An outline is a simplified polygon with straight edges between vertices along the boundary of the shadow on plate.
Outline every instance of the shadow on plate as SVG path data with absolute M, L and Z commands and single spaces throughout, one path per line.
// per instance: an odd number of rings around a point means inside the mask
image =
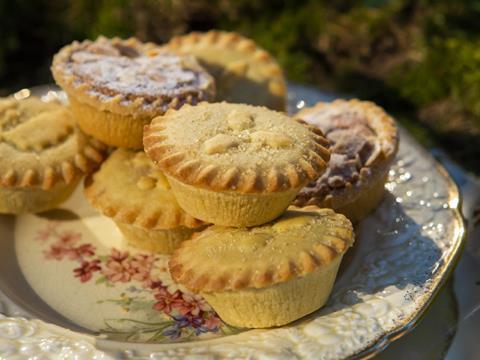
M 356 243 L 346 254 L 343 261 L 331 296 L 325 307 L 299 320 L 291 325 L 295 326 L 321 316 L 331 314 L 364 302 L 363 298 L 381 293 L 386 296 L 398 289 L 408 289 L 404 298 L 405 302 L 411 301 L 418 288 L 423 287 L 430 280 L 442 263 L 442 251 L 435 242 L 422 231 L 422 227 L 406 214 L 402 205 L 397 202 L 391 193 L 387 193 L 379 208 L 367 218 L 355 227 Z M 364 264 L 358 265 L 359 259 L 364 259 Z M 376 225 L 380 223 L 384 225 L 380 230 Z

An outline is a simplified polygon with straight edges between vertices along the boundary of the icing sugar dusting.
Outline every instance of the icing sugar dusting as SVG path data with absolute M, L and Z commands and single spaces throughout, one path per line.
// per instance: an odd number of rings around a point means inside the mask
M 179 87 L 194 87 L 196 84 L 196 74 L 190 70 L 183 69 L 181 65 L 181 59 L 174 55 L 162 55 L 149 58 L 147 57 L 140 57 L 132 59 L 124 57 L 102 57 L 96 56 L 96 60 L 78 63 L 73 66 L 74 72 L 81 76 L 91 78 L 99 86 L 104 86 L 117 92 L 139 94 L 162 94 L 176 89 Z
M 211 80 L 208 74 L 189 59 L 172 53 L 162 52 L 150 56 L 140 52 L 135 48 L 117 44 L 111 44 L 107 42 L 93 43 L 73 53 L 67 66 L 69 73 L 80 78 L 78 83 L 86 81 L 93 86 L 90 93 L 104 99 L 122 94 L 124 101 L 133 101 L 137 98 L 143 98 L 148 104 L 158 99 L 170 99 L 177 96 L 199 95 L 208 87 Z
M 332 145 L 332 155 L 327 169 L 323 175 L 315 181 L 307 185 L 299 194 L 300 197 L 315 195 L 317 197 L 325 196 L 329 193 L 337 189 L 345 188 L 347 183 L 356 184 L 360 179 L 360 172 L 368 176 L 371 170 L 367 166 L 378 154 L 379 150 L 377 138 L 376 134 L 370 127 L 367 120 L 362 114 L 349 109 L 337 108 L 328 108 L 326 109 L 320 109 L 303 117 L 303 120 L 321 129 Z

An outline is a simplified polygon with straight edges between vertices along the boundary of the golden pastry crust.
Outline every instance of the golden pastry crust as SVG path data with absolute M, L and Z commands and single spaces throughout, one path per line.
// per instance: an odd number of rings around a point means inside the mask
M 278 219 L 260 227 L 236 229 L 218 226 L 213 226 L 200 233 L 191 240 L 183 242 L 170 258 L 169 267 L 173 279 L 193 291 L 205 293 L 252 288 L 260 289 L 298 277 L 302 277 L 318 269 L 326 266 L 345 253 L 353 243 L 353 229 L 349 220 L 329 209 L 320 209 L 314 205 L 302 209 L 292 207 Z
M 200 293 L 221 318 L 225 322 L 233 326 L 244 328 L 265 328 L 285 325 L 317 310 L 325 304 L 331 292 L 342 257 L 338 256 L 330 263 L 304 276 L 295 278 L 290 281 L 284 282 L 260 289 L 255 288 L 214 292 L 206 292 Z
M 69 102 L 70 108 L 75 115 L 78 125 L 84 133 L 89 134 L 105 144 L 115 147 L 138 149 L 143 149 L 143 127 L 151 121 L 151 117 L 140 118 L 132 116 L 126 116 L 107 111 L 99 111 L 93 107 L 85 103 L 78 102 L 75 98 L 70 97 Z
M 28 188 L 35 187 L 44 190 L 50 190 L 58 184 L 71 184 L 76 183 L 82 174 L 90 171 L 103 160 L 104 145 L 88 138 L 76 128 L 73 116 L 65 106 L 55 102 L 45 102 L 33 96 L 23 100 L 17 100 L 12 97 L 0 98 L 0 187 L 11 188 Z
M 28 187 L 24 188 L 16 187 L 0 187 L 0 214 L 15 214 L 38 213 L 52 209 L 56 207 L 68 199 L 68 198 L 75 189 L 80 179 L 77 179 L 69 184 L 61 183 L 57 183 L 52 187 L 47 190 L 45 190 L 40 187 Z
M 110 39 L 100 37 L 94 41 L 75 42 L 62 48 L 54 57 L 51 70 L 56 82 L 72 97 L 77 101 L 91 106 L 100 111 L 107 111 L 117 114 L 141 118 L 157 116 L 170 108 L 178 108 L 185 103 L 195 104 L 200 101 L 213 99 L 215 90 L 213 78 L 191 57 L 178 55 L 164 50 L 152 43 L 143 43 L 134 38 L 124 40 L 117 38 Z
M 369 150 L 369 156 L 361 162 L 358 157 L 359 166 L 354 177 L 339 175 L 342 177 L 340 186 L 328 186 L 329 178 L 335 176 L 333 169 L 337 155 L 344 155 L 344 149 L 336 150 L 335 143 L 331 150 L 332 156 L 328 171 L 324 175 L 301 190 L 294 202 L 296 206 L 313 205 L 332 208 L 340 211 L 361 197 L 363 193 L 375 188 L 381 188 L 389 168 L 398 150 L 399 136 L 395 121 L 381 108 L 371 102 L 354 100 L 336 100 L 330 103 L 319 102 L 312 107 L 301 110 L 295 117 L 324 131 L 326 126 L 336 130 L 335 122 L 345 117 L 347 121 L 355 123 L 355 118 L 360 122 L 365 122 L 371 137 L 373 148 Z M 347 144 L 353 147 L 355 142 L 358 138 L 353 131 L 351 125 L 339 128 L 353 133 Z M 363 217 L 358 214 L 354 216 L 356 221 Z M 329 130 L 325 136 L 330 139 Z M 377 190 L 377 199 L 381 199 Z
M 213 30 L 205 33 L 193 32 L 186 35 L 173 37 L 166 47 L 175 51 L 195 56 L 206 69 L 215 77 L 217 85 L 217 100 L 235 103 L 246 103 L 254 105 L 262 105 L 275 110 L 286 111 L 286 82 L 281 68 L 273 57 L 267 52 L 261 48 L 252 40 L 235 33 Z
M 154 230 L 163 229 L 174 229 L 180 227 L 195 228 L 205 223 L 185 213 L 179 206 L 164 175 L 155 167 L 142 150 L 138 152 L 124 149 L 116 149 L 102 165 L 100 169 L 85 180 L 84 193 L 91 204 L 105 215 L 120 223 L 132 225 L 142 229 Z
M 371 186 L 362 190 L 359 196 L 354 201 L 346 202 L 341 206 L 338 206 L 335 211 L 344 215 L 354 224 L 356 224 L 376 209 L 382 200 L 385 194 L 385 184 L 388 174 L 379 178 L 376 182 L 372 182 Z M 341 203 L 338 199 L 336 204 Z
M 165 115 L 153 119 L 151 124 L 145 127 L 144 136 L 144 144 L 146 153 L 167 175 L 186 184 L 215 191 L 229 191 L 237 193 L 275 193 L 297 188 L 318 177 L 325 169 L 329 158 L 328 143 L 319 130 L 301 124 L 281 113 L 264 108 L 241 104 L 217 103 L 213 104 L 203 103 L 196 106 L 185 106 L 176 111 L 170 110 Z

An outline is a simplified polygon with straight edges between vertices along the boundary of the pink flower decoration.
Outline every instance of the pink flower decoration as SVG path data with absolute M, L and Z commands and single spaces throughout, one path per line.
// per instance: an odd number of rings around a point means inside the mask
M 122 252 L 114 248 L 112 248 L 111 252 L 110 259 L 119 262 L 121 262 L 125 260 L 129 257 L 129 253 L 128 251 Z
M 63 260 L 64 256 L 73 261 L 83 261 L 83 257 L 87 257 L 95 255 L 95 248 L 90 244 L 84 244 L 77 247 L 72 247 L 68 244 L 66 245 L 62 243 L 57 243 L 52 245 L 51 245 L 49 250 L 44 252 L 45 257 L 48 259 Z
M 102 270 L 101 269 L 100 264 L 100 260 L 94 260 L 90 262 L 86 261 L 83 261 L 80 267 L 75 269 L 74 268 L 75 277 L 78 277 L 82 283 L 84 283 L 88 281 L 92 278 L 94 272 Z
M 79 264 L 73 271 L 75 276 L 83 283 L 90 281 L 96 272 L 102 273 L 109 282 L 128 282 L 132 280 L 140 282 L 145 290 L 151 291 L 155 299 L 153 309 L 169 315 L 175 322 L 175 332 L 179 337 L 183 328 L 192 328 L 197 335 L 209 331 L 217 331 L 221 324 L 221 320 L 203 298 L 192 294 L 184 294 L 180 290 L 170 291 L 159 279 L 152 275 L 152 271 L 158 258 L 149 254 L 140 254 L 132 255 L 127 251 L 112 249 L 108 257 L 96 257 L 96 248 L 91 244 L 78 244 L 81 239 L 82 234 L 71 230 L 58 231 L 57 223 L 50 222 L 45 230 L 39 231 L 36 238 L 41 241 L 55 240 L 43 254 L 48 259 L 62 260 L 66 258 Z M 85 259 L 90 257 L 90 261 Z
M 166 291 L 167 291 L 167 287 L 163 285 L 163 284 L 160 280 L 156 279 L 150 279 L 148 287 L 153 290 L 158 289 L 160 290 L 163 289 Z
M 142 282 L 145 282 L 149 280 L 151 271 L 154 263 L 156 259 L 153 255 L 147 255 L 139 254 L 134 256 L 131 260 L 130 264 L 133 272 L 132 279 Z
M 202 311 L 206 312 L 211 310 L 210 306 L 206 303 L 204 299 L 200 298 L 195 298 L 194 296 L 187 294 L 183 294 L 182 297 L 183 301 L 177 308 L 181 315 L 186 316 L 188 313 L 194 316 L 198 316 Z
M 162 288 L 156 295 L 155 293 L 155 298 L 157 301 L 153 306 L 154 310 L 161 311 L 167 314 L 170 314 L 174 308 L 179 308 L 183 302 L 181 294 L 178 290 L 172 294 Z
M 56 228 L 58 225 L 58 223 L 54 222 L 48 222 L 46 227 L 44 230 L 40 230 L 38 231 L 36 236 L 35 239 L 39 241 L 45 241 L 49 239 L 54 233 Z
M 215 315 L 212 314 L 211 316 L 207 317 L 204 321 L 204 326 L 209 330 L 214 330 L 218 328 L 221 324 L 221 322 L 220 318 Z
M 79 246 L 74 248 L 70 248 L 68 251 L 68 258 L 71 260 L 82 260 L 84 256 L 85 257 L 89 257 L 94 255 L 95 253 L 95 248 L 93 245 L 89 244 L 83 244 Z
M 150 278 L 145 279 L 142 284 L 142 287 L 146 289 L 153 289 L 153 285 L 156 281 L 149 277 Z
M 67 246 L 71 247 L 81 239 L 81 233 L 76 233 L 70 230 L 65 230 L 65 231 L 58 235 L 58 244 L 64 244 L 62 245 Z
M 68 253 L 69 249 L 53 244 L 55 245 L 51 245 L 49 250 L 44 251 L 44 256 L 48 259 L 62 260 Z
M 130 262 L 128 258 L 129 254 L 128 252 L 121 252 L 115 249 L 112 249 L 111 254 L 107 260 L 106 266 L 101 273 L 106 276 L 109 281 L 114 282 L 127 282 L 131 280 L 133 275 L 137 272 L 132 267 Z

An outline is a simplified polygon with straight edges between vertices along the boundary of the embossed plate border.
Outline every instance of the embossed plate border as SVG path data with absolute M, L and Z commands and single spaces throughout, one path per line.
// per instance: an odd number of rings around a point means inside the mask
M 390 344 L 411 332 L 416 327 L 426 314 L 431 305 L 436 298 L 439 292 L 445 284 L 457 266 L 464 249 L 466 240 L 466 222 L 461 212 L 462 197 L 458 187 L 446 170 L 435 158 L 419 145 L 412 144 L 417 147 L 419 152 L 423 152 L 426 156 L 431 157 L 437 170 L 444 176 L 448 184 L 450 197 L 449 201 L 457 202 L 456 206 L 451 208 L 455 213 L 456 221 L 459 225 L 457 236 L 459 237 L 455 241 L 456 247 L 453 251 L 449 260 L 446 261 L 448 264 L 440 278 L 439 282 L 422 309 L 403 326 L 393 331 L 385 333 L 382 337 L 378 339 L 376 343 L 351 357 L 353 359 L 371 359 L 384 350 Z M 404 137 L 406 133 L 404 129 L 403 133 Z

